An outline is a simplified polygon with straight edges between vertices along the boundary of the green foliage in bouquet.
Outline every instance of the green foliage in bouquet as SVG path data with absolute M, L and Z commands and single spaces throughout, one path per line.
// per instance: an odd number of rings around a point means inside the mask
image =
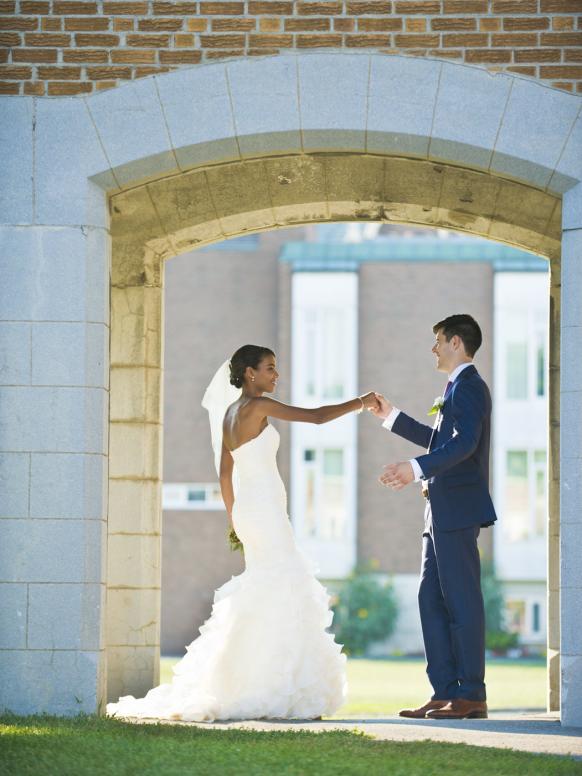
M 349 655 L 363 655 L 371 643 L 388 638 L 394 631 L 398 610 L 395 594 L 391 582 L 382 582 L 377 572 L 373 571 L 373 564 L 357 567 L 343 585 L 332 608 L 334 612 L 333 628 L 337 641 L 344 645 L 344 651 Z
M 485 608 L 486 632 L 486 648 L 495 651 L 503 651 L 516 647 L 519 641 L 519 635 L 507 630 L 504 619 L 504 611 L 505 607 L 503 593 L 500 581 L 496 578 L 493 562 L 489 559 L 481 559 L 481 584 Z
M 243 545 L 241 541 L 237 535 L 233 526 L 228 533 L 228 538 L 229 544 L 231 551 L 239 551 L 244 554 L 244 550 Z

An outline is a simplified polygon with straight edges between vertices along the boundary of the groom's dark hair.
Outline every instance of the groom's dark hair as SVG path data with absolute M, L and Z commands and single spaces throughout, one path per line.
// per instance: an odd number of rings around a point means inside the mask
M 482 343 L 482 333 L 478 324 L 472 316 L 468 314 L 456 314 L 448 317 L 437 323 L 433 326 L 433 333 L 443 332 L 448 343 L 453 336 L 457 335 L 463 342 L 467 355 L 472 358 Z

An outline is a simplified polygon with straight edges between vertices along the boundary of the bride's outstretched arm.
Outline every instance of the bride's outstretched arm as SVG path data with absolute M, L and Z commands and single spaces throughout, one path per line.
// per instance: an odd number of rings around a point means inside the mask
M 234 492 L 232 482 L 232 477 L 234 461 L 230 452 L 223 441 L 220 464 L 220 485 L 222 497 L 225 505 L 229 520 L 230 527 L 232 527 L 232 510 L 234 502 Z
M 288 421 L 303 422 L 318 424 L 326 423 L 342 416 L 350 412 L 377 407 L 378 403 L 375 392 L 370 392 L 361 396 L 339 404 L 326 405 L 315 408 L 303 408 L 285 404 L 266 397 L 260 397 L 255 400 L 255 411 L 265 417 L 273 417 Z

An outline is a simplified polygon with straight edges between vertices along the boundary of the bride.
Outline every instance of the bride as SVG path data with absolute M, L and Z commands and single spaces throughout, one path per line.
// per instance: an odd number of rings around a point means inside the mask
M 196 721 L 271 718 L 315 718 L 332 714 L 344 703 L 346 693 L 345 656 L 327 629 L 333 620 L 327 592 L 314 576 L 314 567 L 296 544 L 287 512 L 286 492 L 275 462 L 280 436 L 268 418 L 314 423 L 325 423 L 352 411 L 360 411 L 377 406 L 374 392 L 339 404 L 307 409 L 286 405 L 264 395 L 274 392 L 278 377 L 274 352 L 267 348 L 246 344 L 219 368 L 205 393 L 202 405 L 208 410 L 215 461 L 232 534 L 239 538 L 244 548 L 245 570 L 216 590 L 211 615 L 200 629 L 200 636 L 186 647 L 186 655 L 174 666 L 172 681 L 153 688 L 141 699 L 128 694 L 107 705 L 106 714 L 117 717 L 147 717 Z

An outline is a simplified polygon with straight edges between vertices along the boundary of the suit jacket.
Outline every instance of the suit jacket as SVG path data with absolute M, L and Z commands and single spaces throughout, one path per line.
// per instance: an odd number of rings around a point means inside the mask
M 406 439 L 428 449 L 427 453 L 416 458 L 428 483 L 429 496 L 433 523 L 436 529 L 448 531 L 479 525 L 483 526 L 492 525 L 497 518 L 489 490 L 489 465 L 491 410 L 492 405 L 489 389 L 474 366 L 470 365 L 461 371 L 450 389 L 434 428 L 419 422 L 402 412 L 397 417 L 392 427 L 393 432 Z

